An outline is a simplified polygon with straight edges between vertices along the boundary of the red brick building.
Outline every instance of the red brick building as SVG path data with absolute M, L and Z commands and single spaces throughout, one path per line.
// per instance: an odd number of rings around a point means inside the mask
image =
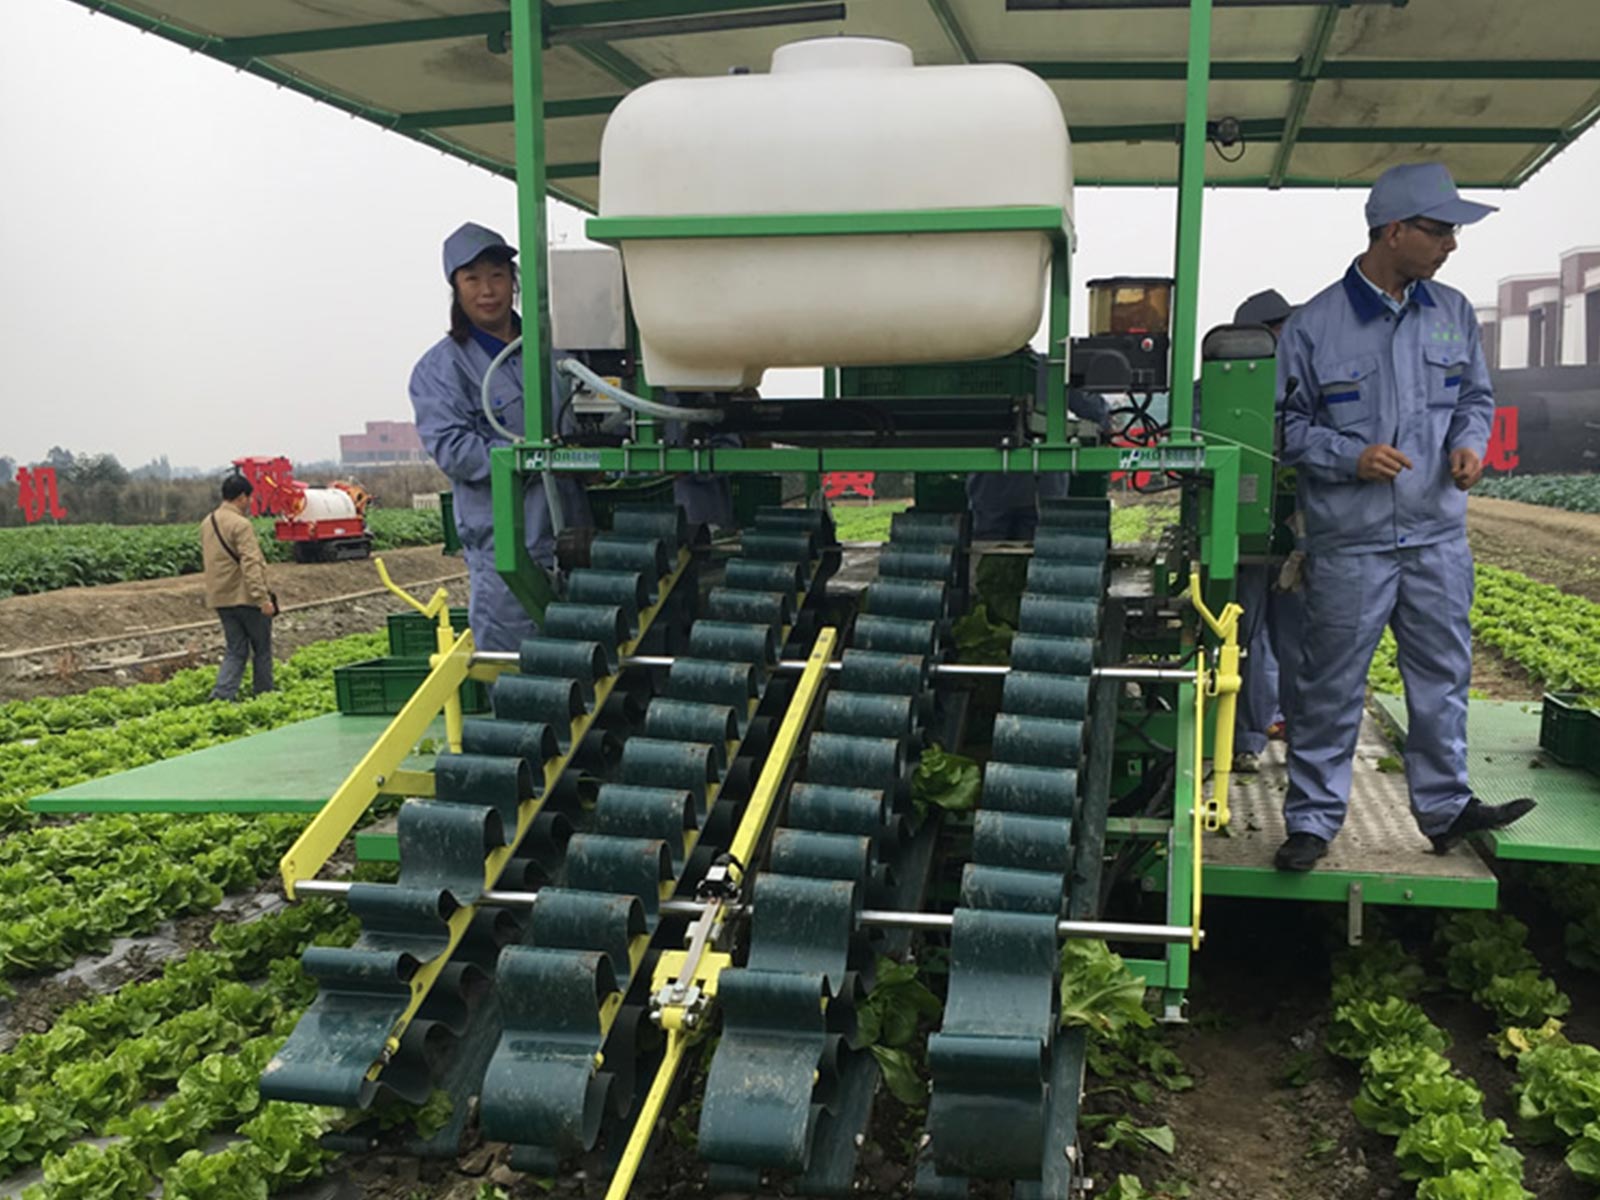
M 368 421 L 365 426 L 365 433 L 340 435 L 340 461 L 342 466 L 361 466 L 392 465 L 427 462 L 428 456 L 421 443 L 414 423 L 398 421 Z

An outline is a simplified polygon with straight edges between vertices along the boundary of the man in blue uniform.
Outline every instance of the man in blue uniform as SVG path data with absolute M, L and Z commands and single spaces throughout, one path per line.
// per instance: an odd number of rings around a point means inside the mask
M 1288 319 L 1278 351 L 1278 384 L 1283 406 L 1284 464 L 1297 468 L 1299 506 L 1305 517 L 1308 558 L 1303 654 L 1292 704 L 1286 822 L 1289 835 L 1274 859 L 1280 870 L 1308 871 L 1326 852 L 1345 816 L 1370 660 L 1386 625 L 1395 633 L 1409 716 L 1404 759 L 1413 815 L 1437 852 L 1445 853 L 1466 835 L 1510 824 L 1534 807 L 1532 799 L 1488 806 L 1471 795 L 1467 777 L 1466 738 L 1473 566 L 1466 538 L 1466 493 L 1481 477 L 1494 404 L 1473 307 L 1461 293 L 1431 280 L 1456 246 L 1456 230 L 1496 210 L 1462 199 L 1442 163 L 1394 166 L 1377 180 L 1365 205 L 1370 244 L 1340 280 L 1314 297 Z
M 521 332 L 521 321 L 513 306 L 517 289 L 513 248 L 495 231 L 469 221 L 449 236 L 443 245 L 443 271 L 452 291 L 449 333 L 426 352 L 413 370 L 409 389 L 421 441 L 453 484 L 455 519 L 470 577 L 469 619 L 478 649 L 512 651 L 538 630 L 495 569 L 489 450 L 511 443 L 483 412 L 481 382 L 492 360 Z M 523 430 L 523 363 L 520 349 L 503 362 L 491 381 L 491 403 L 499 425 L 519 436 Z M 543 487 L 529 486 L 525 498 L 526 541 L 533 560 L 547 567 L 554 567 L 556 539 Z M 566 525 L 591 525 L 586 495 L 576 479 L 556 477 Z

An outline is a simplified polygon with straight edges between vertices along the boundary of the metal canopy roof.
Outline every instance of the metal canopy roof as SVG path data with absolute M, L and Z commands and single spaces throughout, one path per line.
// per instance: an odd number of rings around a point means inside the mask
M 1229 186 L 1364 186 L 1390 164 L 1424 158 L 1442 159 L 1465 187 L 1516 187 L 1600 117 L 1600 24 L 1596 0 L 1214 0 L 1209 118 L 1237 118 L 1244 142 L 1206 152 L 1206 183 Z M 1024 63 L 1048 80 L 1059 97 L 1073 137 L 1076 180 L 1083 185 L 1177 184 L 1188 23 L 1184 0 L 938 0 L 568 0 L 546 5 L 544 70 L 548 173 L 552 192 L 590 207 L 597 200 L 599 144 L 607 113 L 627 91 L 655 78 L 766 69 L 773 48 L 796 38 L 844 33 L 887 37 L 908 43 L 920 64 L 997 61 Z M 511 60 L 505 49 L 511 17 L 506 0 L 74 0 L 86 6 L 312 96 L 499 173 L 514 176 Z

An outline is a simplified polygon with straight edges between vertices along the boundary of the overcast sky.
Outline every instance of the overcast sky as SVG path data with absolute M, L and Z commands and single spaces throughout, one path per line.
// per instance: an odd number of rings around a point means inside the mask
M 445 329 L 448 295 L 439 264 L 439 241 L 463 219 L 477 220 L 516 238 L 514 187 L 504 180 L 63 0 L 5 0 L 0 11 L 0 257 L 10 278 L 0 330 L 0 454 L 32 462 L 58 443 L 76 451 L 114 452 L 130 467 L 166 453 L 174 464 L 213 467 L 241 454 L 284 453 L 299 461 L 337 457 L 337 436 L 373 419 L 410 419 L 406 382 L 414 361 Z M 1202 328 L 1226 320 L 1239 298 L 1272 285 L 1297 302 L 1338 276 L 1364 242 L 1360 192 L 1208 192 L 1201 298 Z M 1600 242 L 1600 129 L 1594 129 L 1517 192 L 1482 195 L 1503 211 L 1468 232 L 1441 277 L 1479 302 L 1492 302 L 1499 277 L 1553 270 L 1562 250 Z M 1080 189 L 1075 200 L 1080 240 L 1074 276 L 1170 273 L 1175 203 L 1172 192 Z M 552 219 L 559 236 L 579 237 L 581 214 L 562 207 Z M 1074 329 L 1082 331 L 1082 290 L 1074 295 Z

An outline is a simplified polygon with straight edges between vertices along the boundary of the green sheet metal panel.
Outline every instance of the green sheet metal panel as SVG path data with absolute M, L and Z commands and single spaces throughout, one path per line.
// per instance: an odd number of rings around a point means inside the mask
M 1475 793 L 1487 803 L 1501 803 L 1526 795 L 1537 799 L 1539 807 L 1513 827 L 1487 836 L 1486 842 L 1496 857 L 1515 860 L 1600 864 L 1600 779 L 1584 771 L 1559 765 L 1539 747 L 1540 703 L 1532 702 L 1472 700 L 1469 705 L 1468 734 L 1470 782 Z M 1407 723 L 1403 698 L 1385 695 L 1377 700 L 1384 719 L 1403 735 Z
M 65 788 L 28 801 L 32 811 L 54 813 L 125 812 L 252 813 L 318 811 L 391 722 L 389 717 L 353 717 L 330 714 Z M 431 770 L 432 755 L 407 760 L 406 769 Z M 436 722 L 428 737 L 439 740 L 443 737 L 442 722 Z

